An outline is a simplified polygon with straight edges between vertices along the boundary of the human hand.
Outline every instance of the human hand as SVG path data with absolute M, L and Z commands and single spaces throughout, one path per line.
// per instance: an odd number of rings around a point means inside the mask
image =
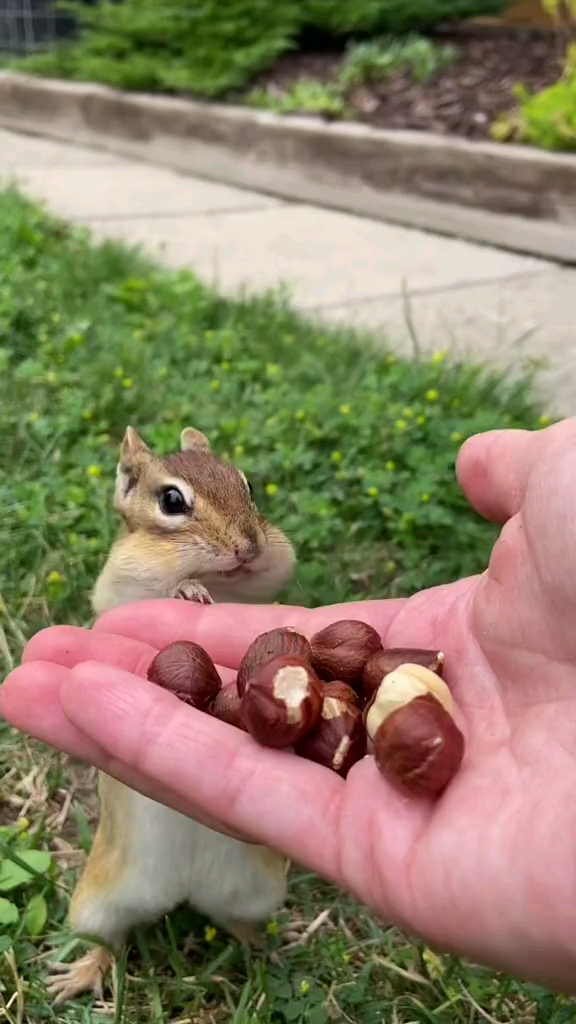
M 23 665 L 11 674 L 0 693 L 0 712 L 18 728 L 90 762 L 165 803 L 275 848 L 344 887 L 391 922 L 438 947 L 568 992 L 576 991 L 576 534 L 572 526 L 576 482 L 576 419 L 537 433 L 506 431 L 477 436 L 462 448 L 458 476 L 471 503 L 486 517 L 505 524 L 485 574 L 398 601 L 369 602 L 311 611 L 279 607 L 198 606 L 168 601 L 122 607 L 102 617 L 91 632 L 59 626 L 37 635 L 27 646 Z M 344 615 L 367 620 L 379 630 L 387 646 L 426 646 L 446 652 L 445 676 L 465 720 L 467 748 L 462 769 L 438 802 L 405 798 L 386 783 L 369 757 L 354 767 L 345 781 L 319 766 L 280 751 L 259 748 L 246 735 L 185 706 L 143 678 L 155 651 L 175 639 L 190 638 L 205 646 L 230 679 L 248 642 L 262 630 L 289 623 L 309 634 Z

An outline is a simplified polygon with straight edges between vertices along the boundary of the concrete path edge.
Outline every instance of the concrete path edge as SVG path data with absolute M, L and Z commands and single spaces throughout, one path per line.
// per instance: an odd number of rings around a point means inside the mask
M 105 86 L 39 78 L 11 72 L 0 72 L 0 127 L 90 146 L 209 179 L 293 200 L 310 203 L 576 265 L 576 155 L 546 153 L 527 147 L 501 145 L 417 132 L 378 130 L 356 123 L 327 122 L 311 117 L 284 117 L 248 108 L 113 90 Z

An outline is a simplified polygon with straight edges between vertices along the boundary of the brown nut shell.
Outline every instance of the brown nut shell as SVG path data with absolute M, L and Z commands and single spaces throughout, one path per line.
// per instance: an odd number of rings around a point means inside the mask
M 246 730 L 241 714 L 241 699 L 237 690 L 236 682 L 235 681 L 222 687 L 209 709 L 210 713 L 218 719 L 239 729 Z
M 339 682 L 325 684 L 321 715 L 316 725 L 297 742 L 294 748 L 297 755 L 329 768 L 345 778 L 352 766 L 365 756 L 367 748 L 367 740 L 360 707 L 357 696 L 351 688 Z
M 360 686 L 364 667 L 369 658 L 382 648 L 381 638 L 375 629 L 366 623 L 356 620 L 341 620 L 327 626 L 312 637 L 310 643 L 312 651 L 312 663 L 321 678 L 328 680 L 339 680 L 351 685 L 356 689 Z
M 237 684 L 238 694 L 242 697 L 249 681 L 268 661 L 281 656 L 293 656 L 302 658 L 310 662 L 311 658 L 310 644 L 306 638 L 296 631 L 289 628 L 276 628 L 260 635 L 249 646 L 240 664 L 237 677 Z
M 464 753 L 464 738 L 453 719 L 436 697 L 431 694 L 417 697 L 385 718 L 373 739 L 373 752 L 378 767 L 383 776 L 414 795 L 427 796 L 436 796 L 445 788 L 459 769 Z
M 305 659 L 292 656 L 282 656 L 266 663 L 251 680 L 242 697 L 242 718 L 247 730 L 257 742 L 265 746 L 280 748 L 294 745 L 300 738 L 316 724 L 322 709 L 322 685 L 311 666 Z
M 222 684 L 219 674 L 210 656 L 196 643 L 185 641 L 176 641 L 157 653 L 148 669 L 147 676 L 149 680 L 172 693 L 185 703 L 201 710 L 206 710 L 220 691 Z
M 414 648 L 394 648 L 379 651 L 372 655 L 365 664 L 362 675 L 364 700 L 370 700 L 385 676 L 402 665 L 408 663 L 421 665 L 442 676 L 444 660 L 444 654 L 439 651 Z

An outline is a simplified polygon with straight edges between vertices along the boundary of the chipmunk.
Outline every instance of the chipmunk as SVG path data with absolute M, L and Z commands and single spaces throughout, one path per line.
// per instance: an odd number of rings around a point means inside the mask
M 117 468 L 114 504 L 123 521 L 123 530 L 112 547 L 92 594 L 92 608 L 97 615 L 122 604 L 147 599 L 176 597 L 196 601 L 257 601 L 275 598 L 292 574 L 295 562 L 293 547 L 281 530 L 267 522 L 254 504 L 250 486 L 242 472 L 213 454 L 207 437 L 191 427 L 181 432 L 181 452 L 161 457 L 152 452 L 134 429 L 127 427 Z M 243 842 L 213 830 L 138 793 L 99 772 L 100 819 L 91 851 L 70 903 L 69 920 L 73 930 L 103 940 L 118 955 L 132 927 L 155 920 L 186 901 L 244 943 L 257 942 L 257 924 L 277 911 L 286 898 L 286 860 L 264 847 Z M 85 956 L 71 964 L 56 965 L 48 987 L 58 1004 L 89 990 L 102 996 L 103 980 L 114 959 L 105 946 L 94 946 Z

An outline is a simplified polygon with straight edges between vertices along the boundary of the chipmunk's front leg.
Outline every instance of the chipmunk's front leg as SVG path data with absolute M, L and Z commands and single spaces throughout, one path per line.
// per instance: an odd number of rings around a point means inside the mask
M 185 580 L 177 586 L 171 596 L 175 598 L 203 604 L 213 604 L 213 600 L 208 591 L 202 584 L 195 580 Z

